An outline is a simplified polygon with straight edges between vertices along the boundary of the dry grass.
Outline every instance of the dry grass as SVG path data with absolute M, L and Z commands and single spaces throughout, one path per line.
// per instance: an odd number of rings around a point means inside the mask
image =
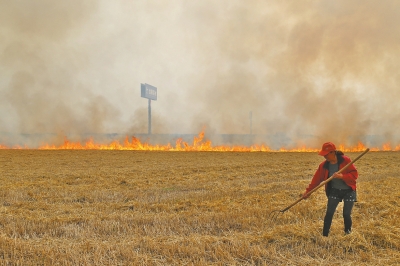
M 267 217 L 271 210 L 284 208 L 296 200 L 306 187 L 321 158 L 314 153 L 260 153 L 97 151 L 0 150 L 0 213 L 0 260 L 3 265 L 287 265 L 375 265 L 380 264 L 391 265 L 400 264 L 400 232 L 398 219 L 400 215 L 399 152 L 370 152 L 357 163 L 360 175 L 358 186 L 358 199 L 353 212 L 354 233 L 344 237 L 340 205 L 334 219 L 330 238 L 322 238 L 321 233 L 326 199 L 322 188 L 307 200 L 301 202 L 285 213 L 272 225 Z M 354 159 L 359 153 L 348 153 Z

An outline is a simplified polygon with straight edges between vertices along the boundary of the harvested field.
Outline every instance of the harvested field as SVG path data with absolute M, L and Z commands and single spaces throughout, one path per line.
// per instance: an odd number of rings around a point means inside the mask
M 326 201 L 323 188 L 285 213 L 273 225 L 268 218 L 269 211 L 286 207 L 298 198 L 308 184 L 321 158 L 316 153 L 230 152 L 158 152 L 79 150 L 0 150 L 0 212 L 0 260 L 2 265 L 314 265 L 319 264 L 342 265 L 400 265 L 400 218 L 399 152 L 370 152 L 356 163 L 360 177 L 358 183 L 358 200 L 353 211 L 353 234 L 344 236 L 340 204 L 334 218 L 330 237 L 322 238 L 321 233 Z M 360 153 L 347 153 L 352 159 Z

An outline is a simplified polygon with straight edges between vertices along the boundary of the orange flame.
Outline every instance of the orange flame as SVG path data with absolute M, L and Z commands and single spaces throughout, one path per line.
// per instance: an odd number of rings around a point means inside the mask
M 91 138 L 84 143 L 78 142 L 73 142 L 65 138 L 63 144 L 58 146 L 46 144 L 39 147 L 38 149 L 45 150 L 126 150 L 149 151 L 209 151 L 232 152 L 318 152 L 320 148 L 311 148 L 303 146 L 296 148 L 287 148 L 283 147 L 277 150 L 274 150 L 267 146 L 263 145 L 239 146 L 227 146 L 223 145 L 219 146 L 213 146 L 211 140 L 204 140 L 204 131 L 199 133 L 199 135 L 194 137 L 192 145 L 180 139 L 176 140 L 175 147 L 168 143 L 167 145 L 154 145 L 147 143 L 142 143 L 137 137 L 132 137 L 130 141 L 129 137 L 126 137 L 122 144 L 117 139 L 108 144 L 101 144 L 97 143 Z M 362 142 L 358 142 L 356 146 L 346 147 L 342 144 L 338 146 L 338 150 L 345 152 L 359 152 L 364 151 L 367 147 Z M 392 149 L 390 143 L 385 143 L 380 150 L 376 147 L 369 149 L 372 151 L 400 151 L 400 145 L 398 145 Z M 16 146 L 10 149 L 30 149 L 27 147 Z M 11 148 L 0 144 L 0 149 L 9 149 Z

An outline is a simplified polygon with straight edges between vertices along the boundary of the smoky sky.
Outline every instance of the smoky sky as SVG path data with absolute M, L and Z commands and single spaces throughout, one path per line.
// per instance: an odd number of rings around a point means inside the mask
M 294 145 L 318 145 L 324 141 L 333 141 L 351 145 L 376 135 L 384 142 L 399 143 L 400 129 L 396 125 L 400 112 L 400 68 L 399 64 L 400 52 L 400 4 L 396 1 L 261 1 L 256 0 L 188 1 L 183 0 L 151 1 L 53 1 L 49 0 L 27 1 L 0 1 L 0 143 L 16 144 L 21 136 L 40 136 L 40 141 L 54 142 L 65 136 L 76 138 L 113 133 L 133 135 L 147 132 L 147 116 L 148 100 L 140 97 L 140 83 L 148 83 L 158 88 L 158 100 L 152 102 L 152 130 L 154 134 L 174 134 L 197 133 L 204 129 L 207 134 L 252 134 L 262 136 L 284 136 L 291 139 Z

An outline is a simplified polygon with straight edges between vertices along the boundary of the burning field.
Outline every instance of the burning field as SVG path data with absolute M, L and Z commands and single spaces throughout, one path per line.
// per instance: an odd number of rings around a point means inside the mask
M 143 1 L 48 1 L 0 1 L 0 265 L 354 265 L 400 265 L 400 184 L 400 127 L 396 126 L 400 115 L 400 48 L 400 4 L 395 1 L 312 1 L 205 0 Z M 354 231 L 349 235 L 343 235 L 342 204 L 335 214 L 329 239 L 321 236 L 326 199 L 322 188 L 271 222 L 269 214 L 274 210 L 281 210 L 296 201 L 305 190 L 322 158 L 316 153 L 327 140 L 354 159 L 368 147 L 371 151 L 355 164 L 359 169 L 358 199 L 353 212 Z
M 29 265 L 264 265 L 305 265 L 309 264 L 352 265 L 400 264 L 400 230 L 398 221 L 400 207 L 399 167 L 400 152 L 370 152 L 356 163 L 360 176 L 358 182 L 358 200 L 353 211 L 354 233 L 344 236 L 340 204 L 334 218 L 330 237 L 322 238 L 321 233 L 326 201 L 323 189 L 318 190 L 308 200 L 302 201 L 279 217 L 274 223 L 269 220 L 269 212 L 284 208 L 296 200 L 308 184 L 321 158 L 316 153 L 292 152 L 184 152 L 105 150 L 37 150 L 1 149 L 0 154 L 1 170 L 0 211 L 0 259 L 2 264 Z M 349 153 L 350 158 L 355 158 L 360 152 Z

